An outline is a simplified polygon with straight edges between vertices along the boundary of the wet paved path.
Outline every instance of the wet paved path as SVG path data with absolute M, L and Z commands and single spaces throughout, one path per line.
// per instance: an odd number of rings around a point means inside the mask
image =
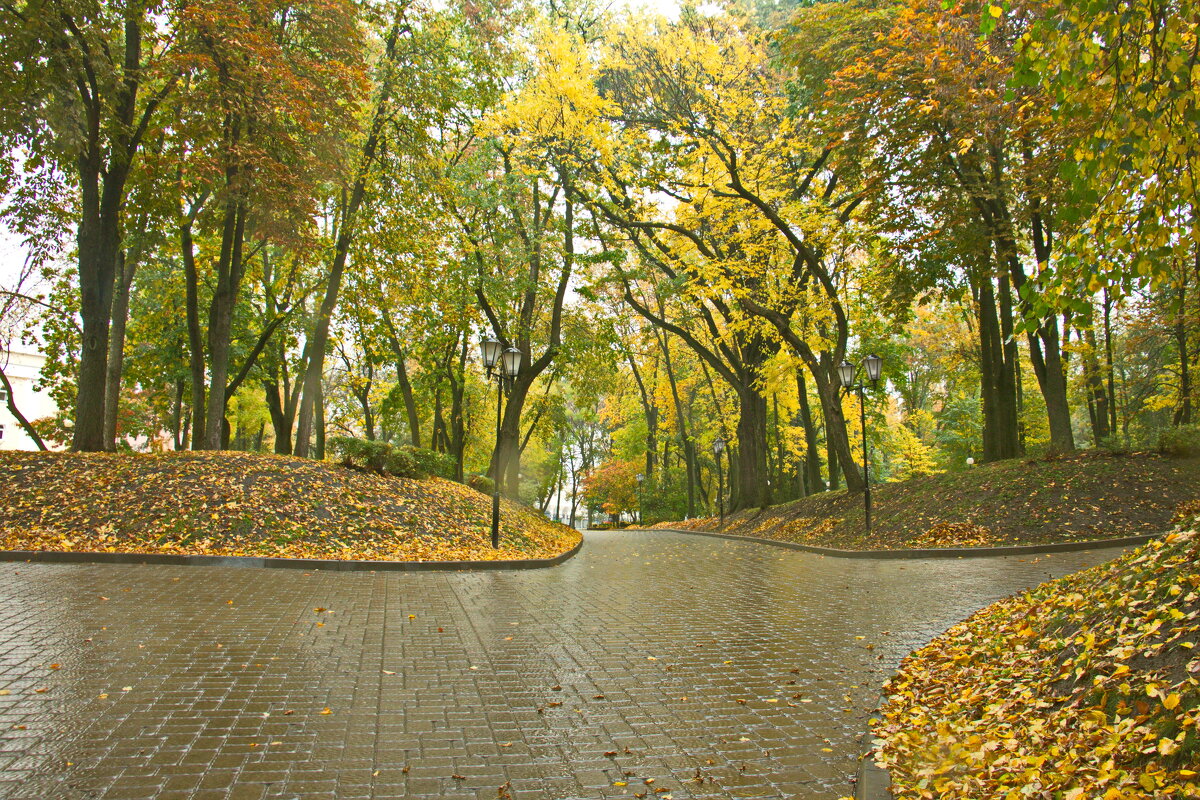
M 1016 590 L 1115 556 L 1117 551 L 983 559 L 883 561 L 837 559 L 751 543 L 664 533 L 590 533 L 580 555 L 556 569 L 494 573 L 338 573 L 162 566 L 0 564 L 0 798 L 210 800 L 401 798 L 613 798 L 834 798 L 848 793 L 860 736 L 883 681 L 905 654 L 965 615 Z

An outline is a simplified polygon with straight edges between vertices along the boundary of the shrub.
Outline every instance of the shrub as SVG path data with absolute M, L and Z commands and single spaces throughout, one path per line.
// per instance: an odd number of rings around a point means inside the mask
M 1160 433 L 1158 441 L 1158 448 L 1161 453 L 1175 457 L 1189 457 L 1200 456 L 1200 424 L 1187 424 L 1165 429 Z
M 427 476 L 421 465 L 412 454 L 401 448 L 396 448 L 386 442 L 375 440 L 365 440 L 352 437 L 338 436 L 328 439 L 327 447 L 333 452 L 341 456 L 341 462 L 345 467 L 400 477 L 419 479 Z
M 494 481 L 489 477 L 477 474 L 473 474 L 467 477 L 467 485 L 474 489 L 490 496 L 494 490 Z
M 412 457 L 422 472 L 449 480 L 456 480 L 457 464 L 453 456 L 428 449 L 406 445 L 399 449 Z

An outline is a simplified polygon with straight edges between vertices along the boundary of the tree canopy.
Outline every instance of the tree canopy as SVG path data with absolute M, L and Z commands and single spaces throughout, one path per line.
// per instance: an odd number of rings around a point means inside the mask
M 5 286 L 24 338 L 49 356 L 41 381 L 60 403 L 56 418 L 28 422 L 46 440 L 82 450 L 138 448 L 263 450 L 322 459 L 327 434 L 378 439 L 446 453 L 459 481 L 487 475 L 509 495 L 566 518 L 587 509 L 662 519 L 709 514 L 719 506 L 718 470 L 728 466 L 728 507 L 736 511 L 835 488 L 968 467 L 969 463 L 1092 448 L 1148 447 L 1171 429 L 1194 430 L 1200 326 L 1200 249 L 1197 244 L 1197 10 L 1188 3 L 933 0 L 686 4 L 666 18 L 590 2 L 386 0 L 137 1 L 49 0 L 0 7 L 0 213 L 7 228 L 24 239 L 41 287 Z M 844 389 L 838 366 L 881 355 L 884 378 L 859 396 Z M 481 368 L 478 341 L 488 335 L 520 355 L 507 382 Z

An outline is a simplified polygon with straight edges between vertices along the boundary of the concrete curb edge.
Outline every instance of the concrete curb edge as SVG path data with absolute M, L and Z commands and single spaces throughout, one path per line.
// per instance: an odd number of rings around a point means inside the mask
M 890 789 L 890 774 L 878 764 L 874 757 L 874 749 L 878 742 L 868 726 L 863 735 L 862 747 L 855 784 L 854 800 L 894 800 Z M 881 697 L 872 715 L 880 713 L 886 698 Z
M 583 546 L 583 536 L 572 549 L 551 558 L 485 561 L 388 561 L 313 559 L 240 556 L 222 556 L 122 553 L 0 550 L 0 562 L 146 564 L 264 568 L 303 569 L 337 572 L 422 572 L 445 571 L 495 571 L 545 568 L 560 565 L 577 554 Z
M 755 537 L 715 532 L 678 529 L 634 529 L 629 532 L 653 532 L 657 531 L 705 536 L 764 544 L 842 558 L 883 560 L 892 559 L 986 557 L 1071 552 L 1112 547 L 1126 547 L 1145 543 L 1166 534 L 1147 534 L 1103 540 L 1073 543 L 960 548 L 932 548 L 897 550 L 847 550 Z

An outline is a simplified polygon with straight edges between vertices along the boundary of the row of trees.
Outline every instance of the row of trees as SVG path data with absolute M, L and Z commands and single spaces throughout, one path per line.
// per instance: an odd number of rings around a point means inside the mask
M 168 436 L 175 449 L 272 448 L 278 453 L 322 457 L 326 428 L 452 453 L 459 471 L 496 474 L 507 493 L 548 507 L 590 480 L 665 516 L 697 514 L 714 503 L 712 439 L 729 440 L 731 509 L 751 507 L 834 487 L 863 488 L 856 401 L 842 394 L 835 368 L 874 350 L 885 357 L 886 389 L 872 396 L 874 474 L 897 476 L 1044 451 L 1059 453 L 1192 421 L 1200 324 L 1193 168 L 1195 33 L 1189 4 L 1038 2 L 942 4 L 925 0 L 734 4 L 717 11 L 684 6 L 675 20 L 613 13 L 593 2 L 355 3 L 349 0 L 136 2 L 57 1 L 0 8 L 4 215 L 48 278 L 39 294 L 13 292 L 52 361 L 44 376 L 65 412 L 39 428 L 81 450 L 113 449 L 130 435 Z M 489 390 L 476 365 L 476 340 L 484 330 L 522 353 L 495 439 Z

